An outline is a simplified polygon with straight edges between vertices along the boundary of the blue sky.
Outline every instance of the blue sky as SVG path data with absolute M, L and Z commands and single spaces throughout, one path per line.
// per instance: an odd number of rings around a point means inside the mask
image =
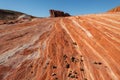
M 6 9 L 18 11 L 26 13 L 32 15 L 41 17 L 45 17 L 49 16 L 49 9 L 53 9 L 62 10 L 71 14 L 72 15 L 80 15 L 84 14 L 99 13 L 104 12 L 110 9 L 120 5 L 120 0 L 0 0 L 0 8 L 2 9 Z

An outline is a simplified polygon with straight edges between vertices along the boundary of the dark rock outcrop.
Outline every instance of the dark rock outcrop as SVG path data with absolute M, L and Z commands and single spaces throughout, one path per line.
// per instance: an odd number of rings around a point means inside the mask
M 15 11 L 8 10 L 0 9 L 0 20 L 14 20 L 23 18 L 26 19 L 26 18 L 29 19 L 27 18 L 31 19 L 29 18 L 34 18 L 34 16 L 27 15 L 27 14 Z
M 68 13 L 64 13 L 63 11 L 55 10 L 49 10 L 50 14 L 50 17 L 66 17 L 71 15 Z
M 30 21 L 34 18 L 36 18 L 36 17 L 29 15 L 27 15 L 27 14 L 15 11 L 9 10 L 0 9 L 0 25 L 5 24 L 13 24 L 20 23 L 28 21 Z

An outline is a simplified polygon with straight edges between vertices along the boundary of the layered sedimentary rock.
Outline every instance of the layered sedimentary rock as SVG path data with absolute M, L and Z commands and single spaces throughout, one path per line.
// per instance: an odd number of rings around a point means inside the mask
M 4 24 L 0 25 L 0 80 L 120 80 L 120 17 L 120 13 L 107 13 L 103 14 L 100 14 L 69 17 L 63 18 L 65 17 L 59 18 L 46 18 L 40 19 L 36 18 L 30 21 L 24 22 L 17 24 Z
M 63 11 L 55 10 L 49 10 L 50 14 L 50 17 L 66 17 L 71 15 L 68 13 L 64 13 Z
M 107 12 L 120 12 L 120 6 L 117 7 L 112 9 Z

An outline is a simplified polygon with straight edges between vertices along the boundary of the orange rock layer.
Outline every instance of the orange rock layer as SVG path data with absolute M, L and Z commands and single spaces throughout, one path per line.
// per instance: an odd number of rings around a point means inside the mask
M 110 12 L 120 12 L 120 6 L 119 6 L 115 8 L 112 8 L 114 9 L 107 11 Z
M 20 23 L 10 24 L 6 24 L 0 25 L 0 80 L 120 80 L 120 17 L 120 13 L 106 13 L 104 14 L 90 15 L 61 18 L 49 18 L 39 19 L 37 18 L 30 21 L 28 21 Z

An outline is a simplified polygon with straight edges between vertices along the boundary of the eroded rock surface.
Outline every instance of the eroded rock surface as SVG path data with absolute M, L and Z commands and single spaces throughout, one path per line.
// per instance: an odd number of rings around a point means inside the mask
M 17 24 L 8 24 L 10 25 L 4 24 L 0 25 L 0 80 L 120 80 L 120 17 L 120 13 L 106 13 L 104 14 L 90 15 L 71 17 L 63 18 L 59 18 L 33 19 L 33 20 Z

